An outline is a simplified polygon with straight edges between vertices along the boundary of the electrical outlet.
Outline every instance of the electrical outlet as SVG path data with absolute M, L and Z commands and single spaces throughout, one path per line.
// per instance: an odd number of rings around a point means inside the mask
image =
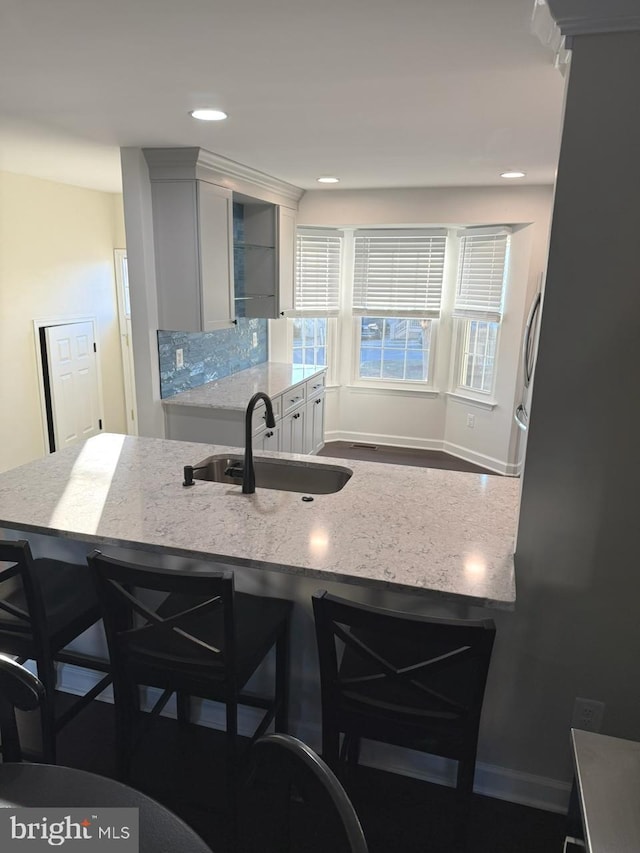
M 252 347 L 255 348 L 258 346 L 258 337 L 257 332 L 253 332 L 252 337 Z
M 473 429 L 475 426 L 475 415 L 473 414 L 467 414 L 466 425 L 469 428 Z
M 574 704 L 571 726 L 574 728 L 594 732 L 599 732 L 601 728 L 605 706 L 603 702 L 580 697 L 576 697 Z
M 179 369 L 183 367 L 184 364 L 183 349 L 179 347 L 176 351 L 176 368 Z

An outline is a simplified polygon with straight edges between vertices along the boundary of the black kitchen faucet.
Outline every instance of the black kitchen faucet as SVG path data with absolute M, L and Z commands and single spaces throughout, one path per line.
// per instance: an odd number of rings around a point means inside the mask
M 252 439 L 252 417 L 255 406 L 260 399 L 264 400 L 266 408 L 266 426 L 270 428 L 275 428 L 275 421 L 273 411 L 272 402 L 269 396 L 263 392 L 257 392 L 252 397 L 247 406 L 245 417 L 245 447 L 243 473 L 242 492 L 245 494 L 253 494 L 255 491 L 255 476 L 253 460 Z

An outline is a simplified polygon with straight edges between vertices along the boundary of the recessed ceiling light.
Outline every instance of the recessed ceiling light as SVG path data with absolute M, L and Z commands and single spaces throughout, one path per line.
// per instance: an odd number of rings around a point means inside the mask
M 317 182 L 330 184 L 337 183 L 339 182 L 339 178 L 330 176 L 323 176 L 325 177 L 321 177 L 317 178 Z
M 227 114 L 220 110 L 205 108 L 197 109 L 190 112 L 190 114 L 193 118 L 204 121 L 219 121 L 227 118 Z
M 501 173 L 500 177 L 507 179 L 512 179 L 521 178 L 525 177 L 526 173 L 516 170 L 508 171 Z

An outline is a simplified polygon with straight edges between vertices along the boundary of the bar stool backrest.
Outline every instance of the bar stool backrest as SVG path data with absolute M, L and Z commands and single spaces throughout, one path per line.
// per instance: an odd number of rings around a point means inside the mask
M 45 692 L 44 687 L 37 677 L 10 658 L 4 655 L 0 655 L 0 733 L 2 744 L 2 754 L 4 762 L 20 762 L 22 758 L 19 736 L 16 721 L 15 710 L 32 711 L 42 707 L 45 699 Z

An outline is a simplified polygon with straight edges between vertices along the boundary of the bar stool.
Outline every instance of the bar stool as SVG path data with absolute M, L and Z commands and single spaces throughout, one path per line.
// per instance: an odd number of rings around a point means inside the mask
M 319 590 L 312 598 L 319 655 L 322 702 L 322 757 L 336 771 L 344 760 L 357 765 L 361 737 L 457 760 L 456 791 L 462 838 L 467 823 L 473 789 L 479 725 L 486 682 L 495 635 L 495 625 L 492 619 L 473 620 L 445 619 L 397 612 L 348 601 Z M 338 744 L 342 732 L 344 737 L 341 751 Z
M 178 698 L 178 719 L 187 722 L 188 697 L 194 696 L 223 703 L 226 707 L 226 772 L 228 792 L 235 820 L 239 752 L 238 735 L 238 705 L 265 710 L 250 743 L 264 734 L 273 720 L 277 731 L 286 731 L 288 724 L 289 638 L 292 601 L 235 592 L 232 571 L 180 571 L 145 567 L 112 558 L 95 551 L 87 558 L 97 583 L 112 665 L 116 716 L 116 742 L 118 775 L 124 782 L 130 777 L 132 756 L 147 727 L 160 712 L 174 692 Z M 272 696 L 248 694 L 242 690 L 273 647 L 275 651 L 275 685 Z M 138 686 L 156 687 L 163 691 L 144 726 L 139 713 Z M 162 599 L 156 604 L 148 604 L 149 592 Z
M 17 657 L 20 664 L 28 660 L 35 660 L 38 677 L 44 686 L 45 697 L 41 712 L 43 759 L 51 764 L 56 762 L 56 734 L 110 684 L 112 678 L 108 674 L 57 718 L 55 709 L 56 664 L 61 662 L 109 673 L 109 662 L 65 649 L 67 645 L 101 619 L 101 613 L 91 576 L 86 566 L 47 558 L 34 559 L 27 541 L 0 542 L 0 562 L 9 564 L 0 574 L 0 652 Z

